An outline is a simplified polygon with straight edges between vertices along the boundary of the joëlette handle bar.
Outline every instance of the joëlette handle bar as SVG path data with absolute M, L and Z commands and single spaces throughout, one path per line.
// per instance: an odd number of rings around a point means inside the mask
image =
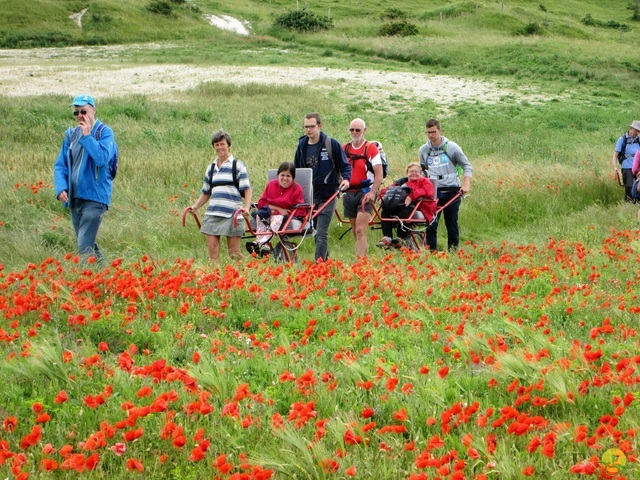
M 620 186 L 624 186 L 622 179 L 620 175 L 620 173 L 616 168 L 615 175 L 615 176 L 619 185 Z
M 192 213 L 191 214 L 194 218 L 197 225 L 199 229 L 201 228 L 201 224 L 196 213 L 195 212 L 191 207 L 186 207 L 188 208 L 185 208 L 182 214 L 182 226 L 185 227 L 186 225 L 186 218 L 188 213 Z
M 447 203 L 441 206 L 437 204 L 437 209 L 440 211 L 447 207 L 459 198 L 465 198 L 465 195 L 462 194 L 462 190 L 459 190 Z
M 338 195 L 342 193 L 342 192 L 339 188 L 335 193 L 330 196 L 322 205 L 313 212 L 311 218 L 315 219 L 318 214 L 323 211 L 326 206 L 335 199 Z

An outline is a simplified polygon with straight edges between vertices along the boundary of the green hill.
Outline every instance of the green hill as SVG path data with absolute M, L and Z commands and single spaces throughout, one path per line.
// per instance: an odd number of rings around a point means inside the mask
M 387 62 L 408 64 L 456 74 L 520 77 L 529 79 L 613 82 L 611 86 L 634 90 L 640 80 L 637 47 L 640 42 L 640 22 L 633 19 L 640 9 L 639 1 L 580 1 L 572 0 L 536 2 L 511 0 L 445 1 L 413 1 L 395 2 L 393 7 L 382 1 L 344 2 L 329 0 L 311 2 L 242 0 L 238 1 L 184 0 L 77 1 L 5 0 L 0 25 L 0 47 L 11 48 L 116 44 L 186 40 L 201 45 L 219 44 L 229 54 L 240 45 L 269 45 L 310 50 L 322 55 L 345 55 L 353 61 L 368 63 L 373 60 L 381 67 Z M 321 17 L 330 17 L 334 28 L 318 33 L 297 33 L 272 27 L 276 16 L 295 10 L 299 6 Z M 210 26 L 206 14 L 226 14 L 250 22 L 252 35 L 246 39 Z M 382 25 L 404 22 L 414 26 L 418 34 L 406 37 L 379 36 Z M 88 7 L 80 28 L 69 16 Z

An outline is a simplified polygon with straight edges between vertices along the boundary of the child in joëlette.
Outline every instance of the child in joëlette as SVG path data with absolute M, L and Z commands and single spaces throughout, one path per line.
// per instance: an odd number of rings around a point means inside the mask
M 258 217 L 269 222 L 270 230 L 259 218 L 257 224 L 257 233 L 256 238 L 258 245 L 264 245 L 272 236 L 272 232 L 279 230 L 286 216 L 292 216 L 288 229 L 299 229 L 302 221 L 295 217 L 304 216 L 304 212 L 298 212 L 293 208 L 297 205 L 304 203 L 304 194 L 301 186 L 295 182 L 295 165 L 291 162 L 282 162 L 277 171 L 277 178 L 268 182 L 258 202 Z

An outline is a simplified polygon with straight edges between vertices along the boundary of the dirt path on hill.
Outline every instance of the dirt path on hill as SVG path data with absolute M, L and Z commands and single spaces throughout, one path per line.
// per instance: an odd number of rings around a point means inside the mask
M 512 97 L 519 102 L 539 103 L 550 99 L 529 87 L 509 88 L 487 81 L 465 79 L 442 75 L 427 75 L 418 73 L 276 66 L 256 66 L 252 67 L 179 65 L 175 64 L 128 66 L 118 65 L 118 54 L 133 46 L 110 46 L 106 47 L 81 47 L 21 50 L 0 50 L 0 95 L 11 97 L 20 96 L 37 96 L 47 94 L 61 94 L 73 96 L 81 92 L 89 92 L 99 98 L 132 94 L 141 94 L 170 99 L 172 93 L 191 89 L 204 82 L 219 81 L 234 84 L 247 84 L 252 83 L 285 85 L 324 89 L 339 86 L 346 96 L 358 100 L 398 102 L 404 104 L 420 102 L 429 99 L 444 108 L 462 102 L 497 103 L 502 97 Z M 111 65 L 105 66 L 105 59 L 114 58 Z M 143 48 L 154 48 L 148 44 Z

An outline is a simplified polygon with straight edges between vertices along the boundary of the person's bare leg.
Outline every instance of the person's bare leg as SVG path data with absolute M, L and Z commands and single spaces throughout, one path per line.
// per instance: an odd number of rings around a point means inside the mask
M 219 236 L 206 235 L 208 248 L 208 252 L 210 260 L 214 263 L 219 263 L 220 238 Z
M 357 257 L 366 257 L 368 253 L 367 231 L 370 218 L 370 214 L 366 212 L 358 212 L 356 219 L 350 219 L 355 238 L 355 253 Z
M 241 246 L 241 237 L 227 237 L 227 241 L 229 253 L 231 257 L 237 260 L 243 257 L 240 246 Z

